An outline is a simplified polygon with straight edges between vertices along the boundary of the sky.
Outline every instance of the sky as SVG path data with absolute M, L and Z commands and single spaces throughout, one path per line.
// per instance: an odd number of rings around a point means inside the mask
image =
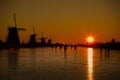
M 26 31 L 19 31 L 20 39 L 21 43 L 23 41 L 27 42 L 29 41 L 29 37 L 33 32 L 33 25 L 35 28 L 35 30 L 38 35 L 37 38 L 40 38 L 41 36 L 41 32 L 43 32 L 45 37 L 52 38 L 53 42 L 70 43 L 81 43 L 85 42 L 86 37 L 90 35 L 94 36 L 96 42 L 105 42 L 109 41 L 113 38 L 117 39 L 116 40 L 116 41 L 120 41 L 120 7 L 120 1 L 118 0 L 0 0 L 0 40 L 1 40 L 5 41 L 7 37 L 8 31 L 7 33 L 8 26 L 14 26 L 14 22 L 13 13 L 16 13 L 16 17 L 17 27 L 24 28 L 26 28 Z

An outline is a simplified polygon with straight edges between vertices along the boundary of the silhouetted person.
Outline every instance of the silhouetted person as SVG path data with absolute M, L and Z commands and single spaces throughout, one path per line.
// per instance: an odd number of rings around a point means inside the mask
M 65 50 L 64 53 L 64 60 L 67 60 L 67 54 Z
M 59 45 L 59 49 L 60 49 L 64 46 L 61 45 Z
M 72 50 L 73 46 L 73 45 L 70 46 Z
M 77 56 L 77 52 L 75 50 L 74 55 L 74 59 L 76 63 Z
M 110 52 L 110 48 L 108 46 L 107 49 L 108 55 Z
M 75 44 L 74 46 L 74 50 L 77 50 L 77 46 Z
M 110 55 L 110 49 L 111 48 L 107 47 L 107 56 L 109 59 Z
M 109 58 L 110 56 L 110 49 L 108 45 L 105 49 L 105 59 Z
M 54 48 L 54 45 L 50 45 L 51 48 Z
M 100 59 L 102 62 L 103 57 L 103 53 L 100 53 Z
M 102 47 L 100 47 L 100 53 L 102 53 Z
M 64 47 L 64 60 L 67 60 L 67 44 L 65 44 Z
M 105 53 L 107 53 L 107 49 L 105 47 Z
M 57 46 L 59 45 L 55 44 L 55 48 L 59 47 Z
M 67 44 L 65 44 L 64 47 L 64 52 L 66 52 L 67 48 Z

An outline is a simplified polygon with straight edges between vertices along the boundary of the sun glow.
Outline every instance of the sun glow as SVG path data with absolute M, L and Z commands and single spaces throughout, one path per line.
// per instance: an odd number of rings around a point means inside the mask
M 87 37 L 87 42 L 91 43 L 94 42 L 94 38 L 92 36 L 88 36 L 90 37 Z

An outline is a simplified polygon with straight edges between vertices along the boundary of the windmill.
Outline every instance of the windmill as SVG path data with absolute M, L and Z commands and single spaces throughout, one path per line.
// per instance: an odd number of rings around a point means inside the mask
M 8 27 L 8 34 L 6 42 L 6 46 L 9 47 L 20 47 L 20 41 L 18 33 L 18 31 L 23 30 L 27 30 L 24 28 L 17 28 L 16 19 L 15 12 L 14 15 L 14 20 L 15 26 L 13 27 Z
M 37 34 L 36 34 L 34 26 L 33 27 L 33 31 L 34 33 L 30 35 L 30 42 L 28 43 L 33 44 L 37 43 L 36 40 L 36 38 Z
M 43 35 L 43 31 L 41 34 L 41 38 L 38 39 L 41 39 L 41 45 L 46 45 L 45 39 L 49 37 L 44 37 Z

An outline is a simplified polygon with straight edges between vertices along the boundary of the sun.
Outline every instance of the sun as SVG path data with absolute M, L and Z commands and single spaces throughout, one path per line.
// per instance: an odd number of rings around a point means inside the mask
M 92 43 L 94 42 L 94 38 L 92 36 L 88 36 L 87 38 L 87 42 Z

